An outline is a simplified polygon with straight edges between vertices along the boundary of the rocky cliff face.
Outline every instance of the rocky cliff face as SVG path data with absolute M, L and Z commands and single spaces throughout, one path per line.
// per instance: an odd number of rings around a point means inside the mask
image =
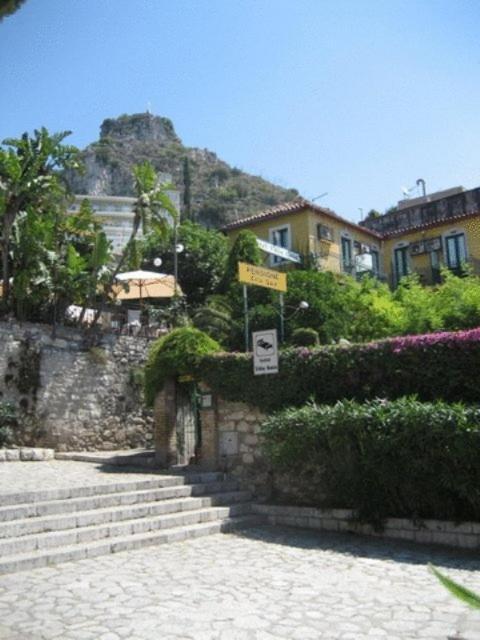
M 160 174 L 168 174 L 181 194 L 183 213 L 208 226 L 216 227 L 294 198 L 299 193 L 294 189 L 284 189 L 258 177 L 247 174 L 219 159 L 216 154 L 206 149 L 191 148 L 184 146 L 176 133 L 172 122 L 166 118 L 145 113 L 104 120 L 100 130 L 100 139 L 87 147 L 82 153 L 86 169 L 83 175 L 69 173 L 68 180 L 75 193 L 97 195 L 133 195 L 132 166 L 148 159 Z

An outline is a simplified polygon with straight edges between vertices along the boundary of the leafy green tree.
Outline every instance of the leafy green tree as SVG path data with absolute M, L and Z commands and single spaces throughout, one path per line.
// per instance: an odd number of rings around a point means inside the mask
M 224 278 L 222 284 L 222 289 L 227 290 L 233 282 L 238 282 L 238 262 L 240 261 L 259 266 L 262 262 L 262 255 L 257 243 L 255 234 L 248 230 L 241 230 L 230 250 L 226 266 Z
M 207 297 L 215 293 L 224 274 L 228 251 L 227 246 L 227 238 L 217 231 L 207 229 L 190 221 L 184 221 L 177 229 L 177 241 L 184 245 L 184 251 L 178 255 L 178 277 L 180 286 L 187 299 L 188 304 L 194 307 L 204 304 Z M 173 274 L 174 268 L 174 231 L 170 228 L 166 234 L 151 233 L 142 244 L 141 253 L 144 261 L 151 262 L 157 257 L 162 257 L 162 271 Z
M 11 273 L 11 238 L 14 225 L 18 217 L 25 214 L 31 209 L 35 210 L 37 216 L 41 216 L 61 206 L 65 201 L 67 189 L 60 176 L 60 171 L 68 168 L 79 169 L 78 150 L 74 147 L 61 144 L 69 132 L 63 132 L 50 135 L 46 129 L 35 130 L 33 137 L 29 137 L 26 132 L 20 139 L 8 139 L 4 141 L 5 148 L 0 149 L 0 220 L 2 227 L 1 249 L 2 257 L 3 301 L 7 309 L 10 301 L 10 276 L 15 277 L 15 273 Z
M 109 282 L 113 254 L 111 243 L 107 238 L 101 224 L 96 219 L 89 200 L 85 199 L 81 204 L 79 212 L 68 216 L 64 219 L 62 248 L 66 252 L 67 262 L 73 273 L 68 275 L 75 277 L 75 303 L 84 307 L 80 317 L 80 322 L 83 318 L 87 307 L 92 307 L 96 297 L 98 288 L 105 285 Z M 67 278 L 67 292 L 69 287 Z M 66 297 L 71 299 L 71 294 Z
M 374 209 L 371 209 L 367 214 L 365 219 L 368 220 L 376 219 L 381 217 L 382 214 L 378 211 Z
M 441 328 L 448 330 L 457 330 L 478 327 L 480 323 L 480 278 L 467 269 L 464 277 L 460 277 L 445 268 L 442 272 L 442 284 L 434 290 L 433 300 L 436 313 L 441 319 Z
M 288 290 L 286 296 L 287 309 L 294 310 L 293 314 L 286 324 L 286 334 L 288 338 L 296 328 L 310 328 L 317 331 L 321 342 L 325 344 L 342 338 L 357 342 L 395 335 L 402 333 L 404 325 L 404 311 L 400 304 L 394 300 L 388 287 L 374 279 L 366 278 L 359 282 L 349 276 L 340 276 L 327 272 L 299 271 L 288 273 Z M 296 311 L 302 300 L 308 301 L 309 309 Z
M 25 1 L 26 0 L 2 0 L 0 7 L 0 22 L 6 17 L 16 12 Z
M 404 323 L 401 332 L 405 334 L 419 334 L 437 330 L 442 328 L 442 318 L 434 302 L 436 294 L 436 290 L 431 287 L 426 287 L 421 284 L 418 275 L 414 274 L 402 278 L 399 285 L 393 295 L 393 299 L 399 303 L 403 309 L 404 313 Z
M 243 262 L 255 265 L 261 265 L 263 261 L 262 253 L 258 246 L 255 234 L 248 230 L 242 230 L 237 237 L 229 252 L 225 274 L 220 286 L 219 290 L 227 296 L 232 312 L 232 329 L 230 347 L 236 350 L 244 349 L 244 313 L 243 286 L 238 279 L 238 262 Z M 279 320 L 278 293 L 263 287 L 247 286 L 250 332 L 278 326 Z
M 17 317 L 49 321 L 53 318 L 54 326 L 58 317 L 63 317 L 63 312 L 67 306 L 73 303 L 86 306 L 92 304 L 99 284 L 106 279 L 108 272 L 107 266 L 111 257 L 110 245 L 100 225 L 95 219 L 89 204 L 85 200 L 79 212 L 68 214 L 64 206 L 55 207 L 39 216 L 33 207 L 18 216 L 14 224 L 11 246 L 12 263 L 15 274 L 12 287 L 12 299 Z

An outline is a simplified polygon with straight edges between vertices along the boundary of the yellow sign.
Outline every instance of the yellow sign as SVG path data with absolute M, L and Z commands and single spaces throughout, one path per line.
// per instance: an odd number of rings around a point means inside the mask
M 187 382 L 191 382 L 195 380 L 195 379 L 192 375 L 188 374 L 184 374 L 186 375 L 181 375 L 178 377 L 178 381 L 182 383 Z
M 241 262 L 238 262 L 238 269 L 239 281 L 246 284 L 255 285 L 273 289 L 283 292 L 287 292 L 287 280 L 286 275 L 287 274 Z

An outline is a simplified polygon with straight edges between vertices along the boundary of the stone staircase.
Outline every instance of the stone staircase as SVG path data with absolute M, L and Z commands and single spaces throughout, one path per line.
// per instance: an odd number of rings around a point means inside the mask
M 160 475 L 153 479 L 133 481 L 120 481 L 115 483 L 22 493 L 0 495 L 0 574 L 41 567 L 57 563 L 86 558 L 206 535 L 248 525 L 258 517 L 251 514 L 250 493 L 239 490 L 237 482 L 217 473 L 198 473 L 187 475 Z

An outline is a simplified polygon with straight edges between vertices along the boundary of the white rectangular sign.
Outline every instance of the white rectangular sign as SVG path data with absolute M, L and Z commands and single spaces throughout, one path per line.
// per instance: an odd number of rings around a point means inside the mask
M 373 269 L 373 258 L 372 254 L 368 253 L 363 253 L 355 256 L 355 267 L 357 272 L 372 271 Z
M 277 335 L 276 329 L 252 332 L 253 344 L 254 375 L 261 375 L 278 373 L 278 358 Z
M 284 259 L 298 263 L 301 263 L 301 256 L 297 253 L 289 250 L 283 247 L 272 244 L 257 237 L 257 243 L 260 248 L 267 253 L 275 255 Z

